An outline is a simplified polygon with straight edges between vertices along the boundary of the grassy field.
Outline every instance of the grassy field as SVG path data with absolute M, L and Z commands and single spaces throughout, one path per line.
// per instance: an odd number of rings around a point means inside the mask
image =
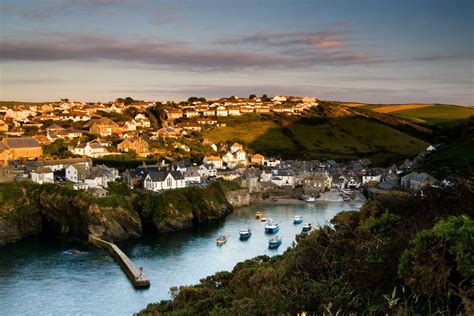
M 278 121 L 273 117 L 266 117 L 255 116 L 251 118 L 227 120 L 227 127 L 205 131 L 203 136 L 208 138 L 217 143 L 229 141 L 243 143 L 250 149 L 256 152 L 281 155 L 285 158 L 312 159 L 325 159 L 346 160 L 367 157 L 378 163 L 383 163 L 396 161 L 415 155 L 428 146 L 426 142 L 406 134 L 376 121 L 358 116 L 356 117 L 331 118 L 320 120 L 291 120 L 283 119 Z
M 292 132 L 296 140 L 302 144 L 313 157 L 321 157 L 335 159 L 352 159 L 356 157 L 368 157 L 378 162 L 391 161 L 415 155 L 429 145 L 425 142 L 382 124 L 375 121 L 359 117 L 348 117 L 350 118 L 332 119 L 328 123 L 318 124 L 306 124 L 296 123 L 288 125 L 288 129 Z
M 450 126 L 465 123 L 470 116 L 474 115 L 474 109 L 472 108 L 458 106 L 448 105 L 434 105 L 429 107 L 413 109 L 403 110 L 391 113 L 405 118 L 409 118 L 413 120 L 418 123 L 424 123 L 430 125 L 446 126 Z
M 418 109 L 423 108 L 430 107 L 433 105 L 429 104 L 402 104 L 400 105 L 395 105 L 383 106 L 375 108 L 374 107 L 374 111 L 381 113 L 388 113 L 401 111 L 406 110 Z
M 429 156 L 426 165 L 426 170 L 435 174 L 436 176 L 443 177 L 454 174 L 463 172 L 469 167 L 472 169 L 474 165 L 474 139 L 465 135 L 464 137 L 458 139 Z
M 250 116 L 245 118 L 225 119 L 227 125 L 226 127 L 216 128 L 204 132 L 203 136 L 211 140 L 216 143 L 222 143 L 227 141 L 238 142 L 244 144 L 256 152 L 265 152 L 265 150 L 289 150 L 293 149 L 293 144 L 289 138 L 283 134 L 281 128 L 272 119 L 255 116 L 251 117 Z

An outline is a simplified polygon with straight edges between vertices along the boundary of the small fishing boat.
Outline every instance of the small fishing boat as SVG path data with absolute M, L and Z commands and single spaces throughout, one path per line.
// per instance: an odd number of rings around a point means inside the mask
M 242 230 L 241 228 L 239 232 L 240 238 L 240 240 L 246 240 L 250 238 L 252 234 L 250 228 L 242 228 Z
M 263 213 L 261 212 L 257 212 L 255 216 L 256 219 L 261 219 L 263 217 Z
M 266 222 L 272 219 L 270 218 L 262 217 L 261 220 L 261 222 Z
M 216 246 L 221 246 L 227 242 L 228 238 L 228 236 L 222 235 L 220 235 L 217 239 L 216 244 L 218 245 Z
M 269 249 L 274 249 L 278 248 L 281 244 L 282 243 L 282 239 L 277 236 L 275 236 L 268 241 L 269 245 Z
M 312 229 L 312 224 L 310 223 L 305 223 L 302 227 L 302 232 L 307 233 L 305 232 L 310 232 Z
M 303 220 L 302 216 L 298 215 L 296 215 L 295 214 L 293 223 L 296 224 L 300 224 L 304 221 Z
M 303 198 L 305 199 L 304 200 L 307 202 L 315 202 L 316 198 L 313 196 L 307 196 Z
M 279 231 L 279 224 L 276 222 L 272 220 L 268 220 L 265 226 L 265 233 L 269 233 L 271 234 L 275 233 Z

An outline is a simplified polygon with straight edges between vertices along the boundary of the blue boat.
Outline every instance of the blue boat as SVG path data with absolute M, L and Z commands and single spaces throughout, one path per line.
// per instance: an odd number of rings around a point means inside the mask
M 282 243 L 282 239 L 277 236 L 275 236 L 268 241 L 269 245 L 269 249 L 274 249 L 278 248 L 281 244 Z
M 300 224 L 304 221 L 303 220 L 302 216 L 298 215 L 295 215 L 294 218 L 294 224 Z
M 271 234 L 275 233 L 279 231 L 279 224 L 276 222 L 272 220 L 273 221 L 268 221 L 265 226 L 265 233 L 267 233 Z
M 239 231 L 240 239 L 241 240 L 246 240 L 250 238 L 252 234 L 250 228 L 243 228 Z

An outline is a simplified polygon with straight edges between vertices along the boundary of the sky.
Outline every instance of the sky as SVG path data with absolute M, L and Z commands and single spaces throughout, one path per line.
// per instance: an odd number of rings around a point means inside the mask
M 53 101 L 62 98 L 85 101 L 107 101 L 126 96 L 144 100 L 184 100 L 191 96 L 220 97 L 235 95 L 246 97 L 251 94 L 315 96 L 319 99 L 373 103 L 435 102 L 474 106 L 474 0 L 328 0 L 324 1 L 272 0 L 196 0 L 192 1 L 128 0 L 0 0 L 0 100 Z

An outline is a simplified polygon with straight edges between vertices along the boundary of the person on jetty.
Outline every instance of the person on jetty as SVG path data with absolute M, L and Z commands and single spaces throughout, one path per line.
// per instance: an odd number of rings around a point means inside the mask
M 140 273 L 139 277 L 142 278 L 143 274 L 143 266 L 140 266 L 139 271 L 140 269 Z

